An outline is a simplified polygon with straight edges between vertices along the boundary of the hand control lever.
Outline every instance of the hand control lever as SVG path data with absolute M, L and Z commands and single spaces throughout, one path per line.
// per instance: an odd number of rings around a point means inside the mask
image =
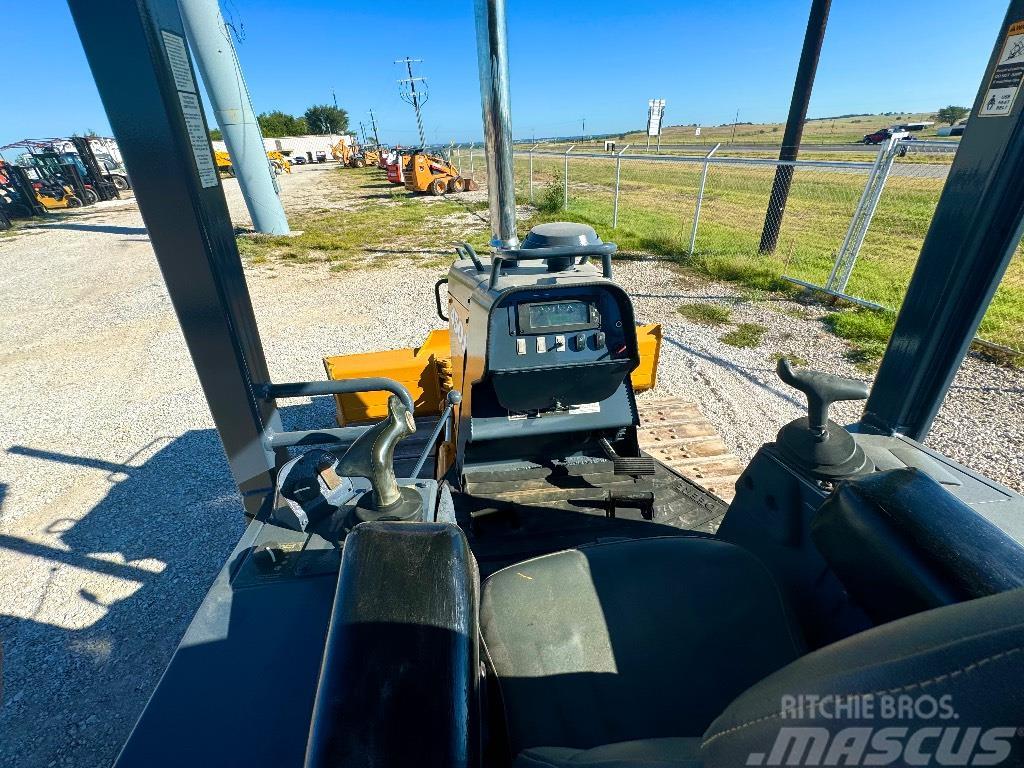
M 834 401 L 863 400 L 869 396 L 869 387 L 863 382 L 817 371 L 806 370 L 794 371 L 787 359 L 783 358 L 778 361 L 777 372 L 780 379 L 788 385 L 804 393 L 808 400 L 808 428 L 814 433 L 822 436 L 826 435 L 828 427 L 828 408 Z
M 362 520 L 378 520 L 383 518 L 409 520 L 417 518 L 422 509 L 421 497 L 416 489 L 398 485 L 394 467 L 394 454 L 397 443 L 417 430 L 413 415 L 397 396 L 392 395 L 388 400 L 386 418 L 366 431 L 355 440 L 338 463 L 335 472 L 342 477 L 361 477 L 369 479 L 372 489 L 359 502 L 356 513 Z
M 806 394 L 808 402 L 808 416 L 797 419 L 784 426 L 777 435 L 776 444 L 788 462 L 817 478 L 836 479 L 873 471 L 873 465 L 850 433 L 843 427 L 827 418 L 830 404 L 837 401 L 866 399 L 869 393 L 868 386 L 862 382 L 826 373 L 806 370 L 795 371 L 788 360 L 784 358 L 778 361 L 777 372 L 781 381 Z

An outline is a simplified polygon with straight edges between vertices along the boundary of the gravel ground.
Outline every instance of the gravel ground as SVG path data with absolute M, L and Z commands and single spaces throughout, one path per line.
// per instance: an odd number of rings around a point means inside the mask
M 108 766 L 135 721 L 194 611 L 242 527 L 239 501 L 134 202 L 110 202 L 0 239 L 0 292 L 7 306 L 0 325 L 0 360 L 7 409 L 0 426 L 0 632 L 4 647 L 4 700 L 0 715 L 0 765 L 23 768 Z M 786 421 L 802 413 L 802 404 L 773 377 L 774 352 L 796 353 L 821 370 L 862 376 L 844 359 L 845 344 L 824 332 L 814 312 L 789 302 L 746 303 L 729 287 L 698 283 L 662 264 L 617 263 L 617 277 L 634 296 L 640 320 L 666 324 L 658 389 L 644 397 L 680 395 L 699 403 L 736 454 L 746 459 Z M 379 270 L 331 274 L 325 266 L 262 266 L 249 269 L 249 284 L 274 379 L 323 378 L 321 356 L 419 344 L 436 321 L 431 292 L 439 271 L 393 264 Z M 930 444 L 1014 487 L 1024 489 L 1019 451 L 1022 442 L 1024 375 L 972 359 L 966 363 L 932 433 Z M 724 331 L 686 322 L 675 308 L 693 300 L 730 304 L 735 322 L 759 322 L 770 328 L 759 348 L 737 350 L 718 341 Z M 303 168 L 281 180 L 289 210 L 322 207 L 326 201 L 317 180 L 331 166 Z M 330 419 L 330 406 L 299 403 L 286 408 L 286 422 Z M 234 181 L 224 183 L 237 225 L 248 224 Z M 839 409 L 842 418 L 855 419 L 856 405 Z

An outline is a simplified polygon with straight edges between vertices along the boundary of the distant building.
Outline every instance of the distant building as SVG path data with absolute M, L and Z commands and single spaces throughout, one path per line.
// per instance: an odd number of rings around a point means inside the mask
M 332 149 L 340 140 L 350 147 L 355 141 L 355 137 L 347 134 L 343 135 L 312 135 L 269 138 L 264 138 L 264 146 L 268 151 L 276 150 L 287 156 L 301 155 L 306 156 L 310 154 L 315 157 L 318 152 L 324 152 L 330 158 Z M 211 143 L 216 151 L 226 151 L 226 144 L 221 140 L 216 140 Z

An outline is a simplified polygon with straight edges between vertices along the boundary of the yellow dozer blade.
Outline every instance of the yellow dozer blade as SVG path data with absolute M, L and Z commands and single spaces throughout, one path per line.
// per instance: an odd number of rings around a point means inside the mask
M 450 341 L 448 329 L 430 331 L 422 347 L 327 357 L 323 358 L 328 380 L 344 380 L 368 377 L 387 377 L 399 382 L 408 389 L 414 401 L 416 416 L 438 415 L 442 412 L 445 395 L 451 387 Z M 362 393 L 336 395 L 338 423 L 343 426 L 382 419 L 387 413 L 388 392 L 366 392 Z M 652 389 L 655 385 L 662 335 L 661 324 L 637 326 L 637 336 L 641 362 L 631 377 L 634 390 L 638 392 Z

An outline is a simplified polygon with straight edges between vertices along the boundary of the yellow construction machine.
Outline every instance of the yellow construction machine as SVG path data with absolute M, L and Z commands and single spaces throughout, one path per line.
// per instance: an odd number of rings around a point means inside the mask
M 227 151 L 215 151 L 214 154 L 215 163 L 219 174 L 223 177 L 232 177 L 235 175 L 231 158 Z M 271 150 L 266 153 L 276 174 L 287 173 L 291 173 L 291 163 L 282 153 L 276 150 Z
M 343 137 L 332 149 L 332 156 L 344 165 L 355 168 L 360 168 L 372 165 L 378 165 L 381 153 L 376 149 L 370 149 L 362 147 L 357 144 L 346 144 Z
M 458 193 L 469 190 L 475 190 L 479 187 L 473 179 L 462 177 L 457 168 L 442 156 L 427 153 L 421 150 L 413 153 L 405 169 L 404 178 L 405 187 L 410 191 L 440 196 L 449 193 Z
M 291 173 L 291 161 L 279 151 L 275 150 L 271 150 L 267 152 L 267 156 L 275 170 L 277 174 L 284 173 Z

